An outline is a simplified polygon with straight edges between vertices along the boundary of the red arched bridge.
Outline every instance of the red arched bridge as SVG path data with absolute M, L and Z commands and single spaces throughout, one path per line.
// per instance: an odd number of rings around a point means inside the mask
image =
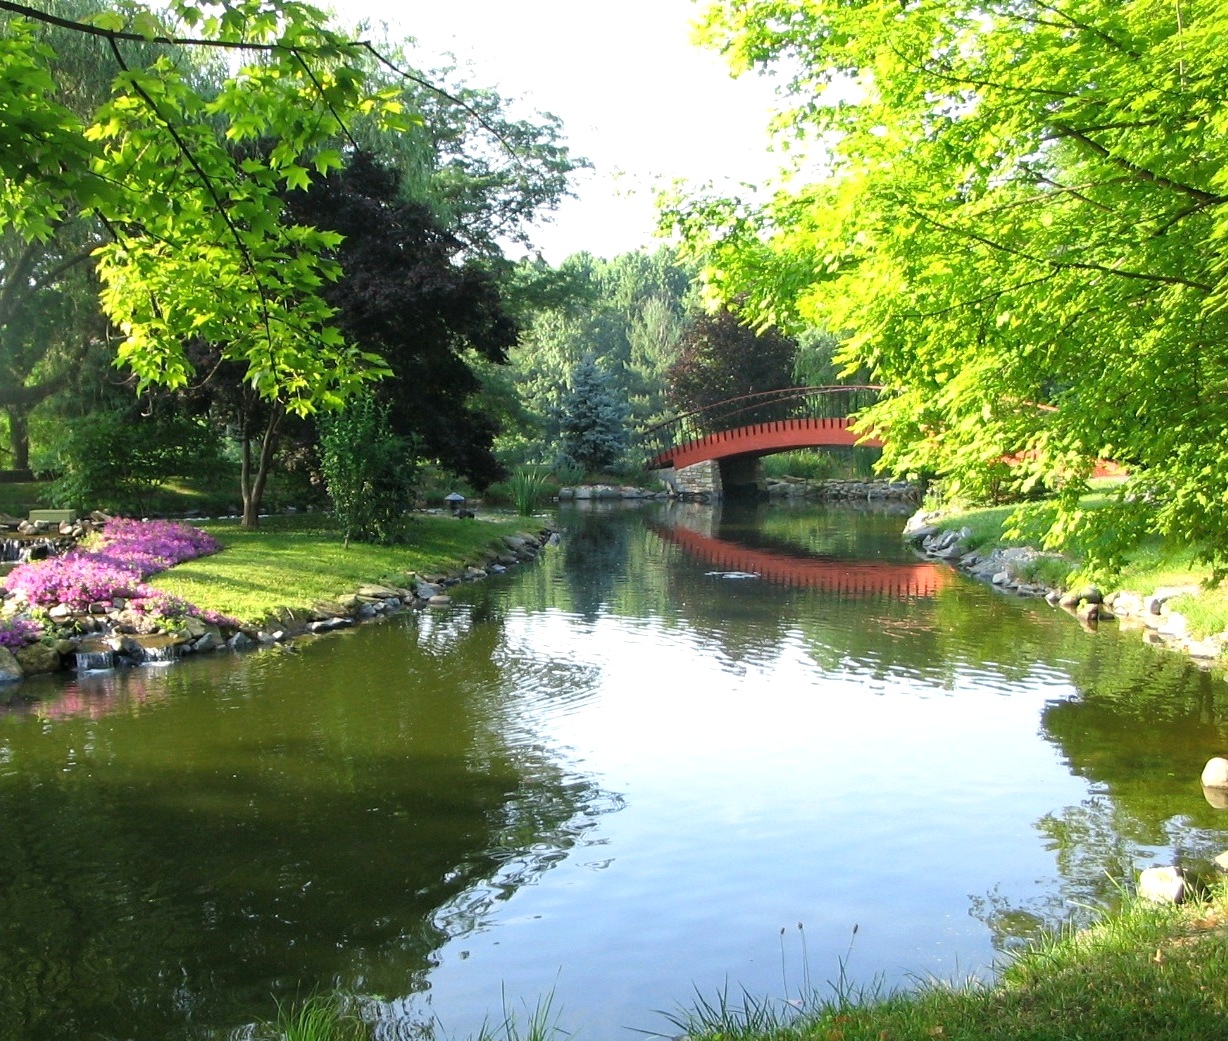
M 852 415 L 875 401 L 881 388 L 874 386 L 817 386 L 785 388 L 741 396 L 693 411 L 647 429 L 641 436 L 648 469 L 681 468 L 701 462 L 735 457 L 760 456 L 801 448 L 824 446 L 881 445 L 877 439 L 859 437 L 850 428 Z

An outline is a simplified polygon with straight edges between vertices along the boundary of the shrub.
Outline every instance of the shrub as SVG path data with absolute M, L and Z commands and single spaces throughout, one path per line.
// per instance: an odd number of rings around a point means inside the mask
M 320 423 L 321 470 L 346 546 L 351 540 L 389 544 L 404 540 L 407 522 L 406 513 L 413 502 L 416 484 L 416 446 L 412 439 L 396 435 L 392 430 L 387 410 L 368 397 L 353 403 L 341 412 L 322 417 Z
M 76 420 L 70 425 L 58 447 L 58 476 L 50 485 L 47 496 L 55 505 L 138 513 L 148 512 L 154 492 L 169 478 L 215 472 L 222 465 L 218 439 L 199 422 L 183 417 L 135 417 L 125 412 L 101 412 Z

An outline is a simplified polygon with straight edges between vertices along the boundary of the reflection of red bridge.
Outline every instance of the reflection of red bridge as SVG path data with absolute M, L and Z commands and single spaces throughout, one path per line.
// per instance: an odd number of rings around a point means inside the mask
M 654 532 L 714 569 L 722 571 L 754 573 L 766 580 L 791 587 L 812 588 L 848 595 L 883 595 L 897 597 L 929 597 L 950 584 L 953 575 L 949 567 L 920 561 L 914 564 L 855 562 L 795 556 L 782 552 L 743 546 L 685 528 L 653 525 Z

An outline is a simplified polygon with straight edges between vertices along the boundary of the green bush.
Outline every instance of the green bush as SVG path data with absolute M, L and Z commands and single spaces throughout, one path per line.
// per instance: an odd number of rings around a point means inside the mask
M 343 411 L 322 417 L 320 421 L 320 467 L 345 544 L 354 541 L 390 544 L 403 541 L 416 488 L 416 447 L 413 440 L 393 434 L 386 408 L 367 398 L 351 404 Z
M 222 466 L 218 439 L 202 422 L 184 417 L 139 416 L 123 411 L 96 413 L 74 421 L 65 430 L 56 450 L 58 474 L 46 491 L 51 504 L 63 508 L 98 509 L 125 514 L 144 514 L 152 511 L 157 490 L 174 477 L 195 477 L 217 473 Z

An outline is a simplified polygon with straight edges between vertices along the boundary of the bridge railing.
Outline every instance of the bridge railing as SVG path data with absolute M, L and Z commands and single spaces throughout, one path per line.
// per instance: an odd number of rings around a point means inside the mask
M 660 459 L 677 447 L 713 434 L 745 426 L 796 419 L 845 418 L 876 402 L 881 387 L 866 385 L 840 385 L 785 388 L 740 396 L 684 413 L 645 429 L 641 435 L 642 454 L 649 461 Z

